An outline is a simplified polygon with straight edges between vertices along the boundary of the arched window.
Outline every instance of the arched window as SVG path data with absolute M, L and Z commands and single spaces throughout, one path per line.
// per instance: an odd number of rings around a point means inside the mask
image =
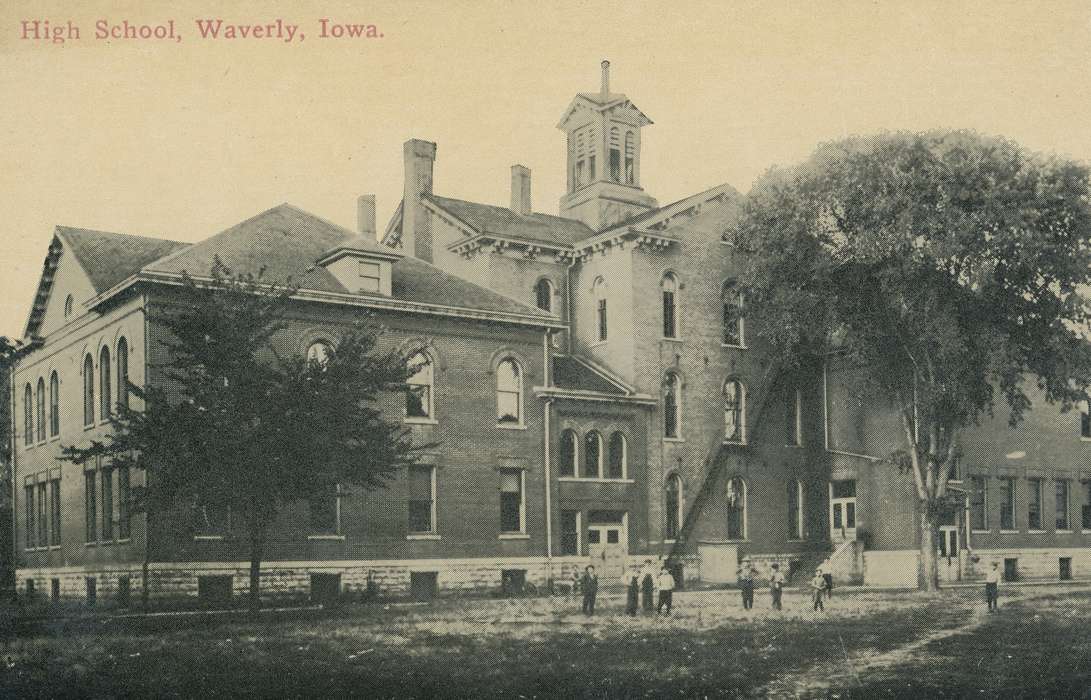
M 627 470 L 627 444 L 624 435 L 620 432 L 615 432 L 611 435 L 609 443 L 608 477 L 614 479 L 621 479 L 625 478 Z
M 100 352 L 100 420 L 106 420 L 112 413 L 111 394 L 111 363 L 110 352 L 108 348 L 104 346 Z
M 567 429 L 561 432 L 560 440 L 559 461 L 559 476 L 564 477 L 575 477 L 577 473 L 577 443 L 578 439 L 574 430 Z
M 663 338 L 678 338 L 677 302 L 677 295 L 678 285 L 677 278 L 671 273 L 667 273 L 662 279 L 662 304 Z
M 498 422 L 502 424 L 514 424 L 518 425 L 522 423 L 522 372 L 515 360 L 509 358 L 500 362 L 497 368 L 497 408 Z
M 620 130 L 616 127 L 612 127 L 609 133 L 609 175 L 611 180 L 615 182 L 622 182 L 621 176 L 622 174 L 621 167 L 621 143 Z
M 681 382 L 677 374 L 671 372 L 666 375 L 664 382 L 663 394 L 664 416 L 664 437 L 669 438 L 676 438 L 680 437 Z
M 46 438 L 46 404 L 45 383 L 43 378 L 39 378 L 36 389 L 36 430 L 38 442 L 44 442 Z
M 746 540 L 746 510 L 747 500 L 746 485 L 741 477 L 735 476 L 728 481 L 726 493 L 727 517 L 727 539 L 732 540 Z
M 56 437 L 59 433 L 59 381 L 57 372 L 53 371 L 50 378 L 49 393 L 49 411 L 50 437 Z
M 406 396 L 406 417 L 411 418 L 429 418 L 433 417 L 434 373 L 433 364 L 429 356 L 423 352 L 418 352 L 409 359 L 408 365 L 413 374 L 407 381 Z
M 721 297 L 723 316 L 723 329 L 722 344 L 730 346 L 745 347 L 743 307 L 743 300 L 741 294 L 737 289 L 733 280 L 728 280 L 723 285 Z
M 547 312 L 552 312 L 552 307 L 553 287 L 548 279 L 543 278 L 537 282 L 534 289 L 537 308 Z
M 70 317 L 72 313 L 73 309 L 73 298 L 71 294 L 66 296 L 64 304 L 64 316 L 66 319 Z
M 586 478 L 600 478 L 602 475 L 602 439 L 600 435 L 597 431 L 589 431 L 585 437 L 584 460 L 584 471 L 583 476 Z
M 625 184 L 635 184 L 635 136 L 633 131 L 627 131 L 625 139 Z
M 126 337 L 122 337 L 118 340 L 117 347 L 117 386 L 118 404 L 123 407 L 129 408 L 129 387 L 128 364 L 128 347 Z
M 24 393 L 24 445 L 33 445 L 34 440 L 33 407 L 33 391 L 30 383 L 26 383 Z
M 723 389 L 724 399 L 724 441 L 739 442 L 745 442 L 745 390 L 742 384 L 737 380 L 732 379 L 725 382 Z
M 606 285 L 605 280 L 601 277 L 597 277 L 592 286 L 592 296 L 595 301 L 596 305 L 597 337 L 600 342 L 606 341 L 608 337 L 608 325 Z
M 792 480 L 787 483 L 788 519 L 789 539 L 802 540 L 804 531 L 803 522 L 803 487 L 801 482 L 797 480 Z
M 84 409 L 84 426 L 91 425 L 94 423 L 95 400 L 94 375 L 94 363 L 92 355 L 89 352 L 85 357 L 83 365 Z
M 317 364 L 324 366 L 328 361 L 332 351 L 330 346 L 327 342 L 319 340 L 314 342 L 308 347 L 306 355 L 308 362 Z
M 667 477 L 665 488 L 665 511 L 666 517 L 664 538 L 668 540 L 675 540 L 678 536 L 681 527 L 682 519 L 682 484 L 680 476 L 675 473 Z

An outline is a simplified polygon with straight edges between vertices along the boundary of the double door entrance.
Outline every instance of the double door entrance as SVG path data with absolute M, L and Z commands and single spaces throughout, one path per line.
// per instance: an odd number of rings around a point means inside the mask
M 589 523 L 587 535 L 589 562 L 595 567 L 600 581 L 620 579 L 625 567 L 628 554 L 627 514 L 623 512 L 609 511 L 593 511 L 588 514 Z
M 836 542 L 856 539 L 856 480 L 840 480 L 830 482 L 830 527 L 831 539 Z

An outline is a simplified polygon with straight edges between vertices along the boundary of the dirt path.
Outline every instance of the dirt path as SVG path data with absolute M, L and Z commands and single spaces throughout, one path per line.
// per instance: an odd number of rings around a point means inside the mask
M 760 697 L 781 698 L 808 698 L 825 695 L 831 688 L 859 685 L 861 679 L 884 671 L 900 664 L 911 658 L 918 660 L 922 657 L 921 650 L 933 643 L 977 628 L 988 619 L 988 614 L 979 604 L 968 610 L 970 617 L 961 625 L 940 629 L 899 647 L 884 652 L 872 653 L 867 652 L 848 654 L 843 642 L 832 645 L 832 651 L 836 656 L 804 670 L 783 674 L 767 684 L 755 694 Z

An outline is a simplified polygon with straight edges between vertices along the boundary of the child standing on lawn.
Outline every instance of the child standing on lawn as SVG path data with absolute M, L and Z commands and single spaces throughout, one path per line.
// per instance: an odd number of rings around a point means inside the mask
M 657 586 L 659 590 L 659 597 L 657 609 L 657 613 L 662 613 L 664 605 L 666 606 L 666 615 L 670 616 L 672 608 L 673 591 L 675 586 L 675 582 L 673 576 L 665 564 L 664 564 L 659 574 L 657 582 Z
M 998 585 L 1001 578 L 997 562 L 993 562 L 990 571 L 986 573 L 985 594 L 989 613 L 998 611 Z
M 826 582 L 820 567 L 816 570 L 815 575 L 810 582 L 810 586 L 812 590 L 813 608 L 814 611 L 824 610 L 823 598 L 826 588 Z
M 636 616 L 639 603 L 639 574 L 635 571 L 623 573 L 622 581 L 626 589 L 626 614 L 632 617 Z
M 652 564 L 652 559 L 647 559 L 640 573 L 641 581 L 642 605 L 645 612 L 652 613 L 654 605 L 653 598 L 656 572 Z
M 753 609 L 755 577 L 756 571 L 749 562 L 744 562 L 743 568 L 738 571 L 738 578 L 739 585 L 742 595 L 743 609 Z
M 779 570 L 779 563 L 772 563 L 772 573 L 770 577 L 769 583 L 773 609 L 778 610 L 782 610 L 782 597 L 783 587 L 785 583 L 785 577 Z
M 580 587 L 583 593 L 582 612 L 589 617 L 594 615 L 595 600 L 597 595 L 598 579 L 593 565 L 588 565 L 580 582 Z

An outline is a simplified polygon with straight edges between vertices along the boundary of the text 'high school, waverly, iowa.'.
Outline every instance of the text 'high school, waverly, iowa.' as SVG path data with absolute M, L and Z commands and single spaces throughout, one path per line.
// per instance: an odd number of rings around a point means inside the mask
M 307 26 L 280 18 L 254 21 L 229 21 L 222 18 L 204 18 L 181 21 L 174 19 L 143 23 L 126 20 L 117 21 L 97 19 L 87 27 L 74 20 L 26 19 L 20 20 L 18 32 L 20 40 L 44 42 L 61 45 L 71 41 L 83 41 L 87 38 L 107 42 L 148 41 L 181 43 L 184 38 L 218 41 L 249 41 L 295 43 L 304 41 L 308 35 L 321 39 L 363 40 L 384 38 L 384 34 L 377 25 L 363 22 L 349 22 L 326 18 L 317 18 Z

